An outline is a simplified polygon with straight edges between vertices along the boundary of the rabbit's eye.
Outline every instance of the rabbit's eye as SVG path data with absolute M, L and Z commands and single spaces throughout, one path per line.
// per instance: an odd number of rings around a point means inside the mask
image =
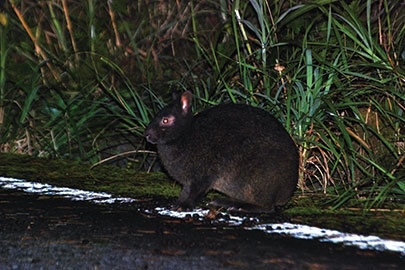
M 167 117 L 163 117 L 161 121 L 161 124 L 160 125 L 164 127 L 171 126 L 173 124 L 174 120 L 174 116 L 171 116 Z

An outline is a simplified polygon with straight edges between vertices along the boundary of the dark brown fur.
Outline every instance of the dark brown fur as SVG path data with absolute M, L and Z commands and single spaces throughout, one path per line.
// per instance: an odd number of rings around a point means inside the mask
M 282 206 L 289 200 L 297 185 L 299 157 L 296 146 L 283 126 L 271 115 L 263 110 L 246 105 L 236 104 L 219 105 L 193 116 L 191 109 L 192 97 L 191 92 L 186 92 L 179 98 L 175 99 L 173 103 L 164 108 L 151 122 L 145 131 L 146 138 L 150 143 L 157 144 L 158 153 L 165 168 L 172 177 L 183 185 L 177 204 L 181 207 L 191 207 L 211 189 L 217 190 L 235 200 L 257 206 L 264 211 L 273 211 L 275 206 Z

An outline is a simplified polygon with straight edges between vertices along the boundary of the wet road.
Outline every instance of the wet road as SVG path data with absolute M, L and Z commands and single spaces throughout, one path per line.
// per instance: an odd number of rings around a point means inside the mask
M 0 269 L 244 269 L 248 268 L 257 269 L 402 269 L 405 260 L 397 254 L 363 250 L 357 248 L 316 241 L 294 239 L 286 236 L 267 234 L 261 231 L 249 231 L 240 226 L 233 227 L 219 222 L 213 223 L 209 219 L 193 218 L 178 219 L 145 212 L 144 209 L 153 209 L 157 205 L 154 201 L 126 204 L 101 205 L 51 196 L 24 193 L 16 190 L 0 190 Z

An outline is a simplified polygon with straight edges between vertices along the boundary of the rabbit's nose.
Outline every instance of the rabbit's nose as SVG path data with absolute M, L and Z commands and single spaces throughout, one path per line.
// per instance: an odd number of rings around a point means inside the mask
M 146 140 L 150 143 L 155 144 L 157 143 L 157 139 L 155 135 L 154 135 L 152 131 L 147 129 L 147 131 L 146 129 L 144 133 Z
M 153 139 L 152 139 L 150 134 L 149 133 L 146 137 L 146 140 L 151 143 L 153 143 Z

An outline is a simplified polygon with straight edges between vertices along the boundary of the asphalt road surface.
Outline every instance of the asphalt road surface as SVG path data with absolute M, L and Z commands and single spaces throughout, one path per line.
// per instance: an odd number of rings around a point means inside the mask
M 0 269 L 250 269 L 403 269 L 405 258 L 393 253 L 362 250 L 357 248 L 311 240 L 302 240 L 280 235 L 268 234 L 261 231 L 249 231 L 240 226 L 230 226 L 225 223 L 212 223 L 209 219 L 193 218 L 176 219 L 147 212 L 143 209 L 153 209 L 160 203 L 154 200 L 139 203 L 102 205 L 56 197 L 24 193 L 16 190 L 0 190 Z

